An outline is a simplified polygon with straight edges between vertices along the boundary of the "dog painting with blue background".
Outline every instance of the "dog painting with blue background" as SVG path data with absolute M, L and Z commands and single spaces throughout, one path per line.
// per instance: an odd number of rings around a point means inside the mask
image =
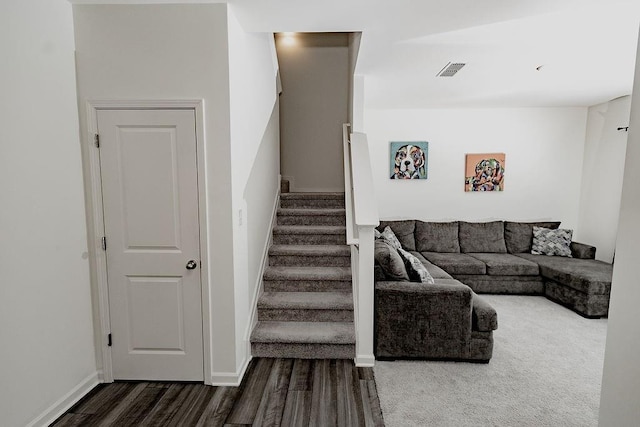
M 427 179 L 428 151 L 428 142 L 424 141 L 418 142 L 390 142 L 390 179 Z

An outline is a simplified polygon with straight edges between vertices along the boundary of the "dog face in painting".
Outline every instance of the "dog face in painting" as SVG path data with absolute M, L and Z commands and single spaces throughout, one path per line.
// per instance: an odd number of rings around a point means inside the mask
M 408 144 L 400 147 L 396 152 L 395 157 L 395 163 L 394 172 L 390 179 L 419 179 L 420 177 L 425 175 L 426 161 L 424 151 L 418 146 Z
M 502 185 L 504 174 L 504 169 L 498 160 L 492 158 L 490 159 L 484 159 L 477 163 L 475 167 L 475 176 L 470 181 L 472 191 L 499 191 L 502 189 Z

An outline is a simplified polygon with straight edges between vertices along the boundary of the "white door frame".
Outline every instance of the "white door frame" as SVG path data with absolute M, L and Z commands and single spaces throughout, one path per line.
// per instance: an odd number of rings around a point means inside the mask
M 206 201 L 206 189 L 204 129 L 204 100 L 89 100 L 86 104 L 86 112 L 88 133 L 85 141 L 88 145 L 86 152 L 90 188 L 89 213 L 93 218 L 93 228 L 88 230 L 90 247 L 90 253 L 94 255 L 96 270 L 95 288 L 97 293 L 100 335 L 98 340 L 102 357 L 102 382 L 114 382 L 113 374 L 111 349 L 108 345 L 108 336 L 110 332 L 110 320 L 107 275 L 106 253 L 101 246 L 105 228 L 104 223 L 102 189 L 99 153 L 94 137 L 97 132 L 97 110 L 120 110 L 142 109 L 148 110 L 165 109 L 183 109 L 195 111 L 196 133 L 197 167 L 200 240 L 200 273 L 202 293 L 202 327 L 203 339 L 204 383 L 210 385 L 212 380 L 211 357 L 210 306 L 208 276 L 208 239 Z

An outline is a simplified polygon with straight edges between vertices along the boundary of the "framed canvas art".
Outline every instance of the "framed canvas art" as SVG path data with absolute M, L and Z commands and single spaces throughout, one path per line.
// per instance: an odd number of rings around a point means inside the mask
M 428 142 L 424 141 L 415 141 L 411 142 L 390 142 L 390 179 L 427 179 L 428 165 Z
M 505 153 L 481 153 L 477 154 L 466 154 L 465 192 L 484 191 L 504 191 Z

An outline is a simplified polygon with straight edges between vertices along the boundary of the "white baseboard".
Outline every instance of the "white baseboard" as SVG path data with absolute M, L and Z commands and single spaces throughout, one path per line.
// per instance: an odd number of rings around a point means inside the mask
M 76 386 L 28 424 L 27 427 L 32 427 L 47 426 L 54 422 L 58 418 L 62 415 L 76 403 L 96 386 L 100 383 L 98 371 L 96 371 L 84 379 Z
M 374 367 L 375 363 L 375 357 L 372 355 L 356 355 L 354 362 L 357 367 Z
M 212 372 L 211 385 L 214 386 L 239 386 L 241 382 L 249 364 L 252 358 L 249 354 L 237 372 Z

